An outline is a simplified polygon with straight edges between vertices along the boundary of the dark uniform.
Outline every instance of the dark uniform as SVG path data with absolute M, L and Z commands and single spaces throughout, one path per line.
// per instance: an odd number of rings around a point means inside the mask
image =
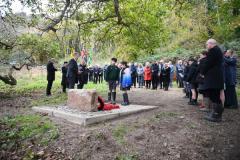
M 93 71 L 94 77 L 94 83 L 97 84 L 99 77 L 99 68 L 98 67 L 94 67 Z
M 159 80 L 158 82 L 158 76 L 159 68 L 157 63 L 153 63 L 151 67 L 152 73 L 152 89 L 155 89 L 153 90 L 157 89 L 158 84 Z
M 170 67 L 165 67 L 162 71 L 163 86 L 164 90 L 167 91 L 169 87 L 170 79 L 170 74 L 171 70 Z
M 106 81 L 108 82 L 109 86 L 108 100 L 111 101 L 111 97 L 112 97 L 114 102 L 115 102 L 116 96 L 116 92 L 117 82 L 119 79 L 120 69 L 115 65 L 111 65 L 107 67 L 106 74 Z
M 102 83 L 103 81 L 103 69 L 101 68 L 99 68 L 98 77 L 99 83 Z
M 77 63 L 75 59 L 71 59 L 69 62 L 68 66 L 67 77 L 69 85 L 69 89 L 74 89 L 75 83 L 77 83 L 78 77 L 77 78 L 78 74 L 78 67 Z
M 61 83 L 62 87 L 62 90 L 65 94 L 66 90 L 67 86 L 68 88 L 67 74 L 67 68 L 68 67 L 64 66 L 62 68 L 62 79 Z
M 82 89 L 82 88 L 85 86 L 83 85 L 88 83 L 88 73 L 86 65 L 82 65 L 80 64 L 78 68 L 79 72 L 78 77 L 78 81 L 79 83 L 77 87 L 78 89 Z
M 53 62 L 49 61 L 47 65 L 47 79 L 48 83 L 47 85 L 46 94 L 47 96 L 51 95 L 51 90 L 53 82 L 55 79 L 55 72 L 58 70 L 54 67 Z

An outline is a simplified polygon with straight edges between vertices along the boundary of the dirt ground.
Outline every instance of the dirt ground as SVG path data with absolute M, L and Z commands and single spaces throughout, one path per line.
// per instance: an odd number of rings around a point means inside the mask
M 86 127 L 81 127 L 77 125 L 58 118 L 51 117 L 52 121 L 58 126 L 60 134 L 59 138 L 55 141 L 50 143 L 47 147 L 38 149 L 44 151 L 43 159 L 55 159 L 98 160 L 130 159 L 149 160 L 236 160 L 240 160 L 240 114 L 239 110 L 233 110 L 225 109 L 222 123 L 211 123 L 204 120 L 203 118 L 206 113 L 199 111 L 197 107 L 187 105 L 187 99 L 184 99 L 181 89 L 174 88 L 166 92 L 161 90 L 132 89 L 129 93 L 129 98 L 132 104 L 149 105 L 155 105 L 160 107 L 154 110 L 125 117 L 111 121 Z M 17 114 L 21 113 L 32 112 L 28 107 L 22 108 L 27 105 L 29 98 L 18 99 L 20 98 L 3 98 L 0 103 L 1 109 L 1 114 L 7 113 L 12 114 Z M 120 92 L 118 92 L 118 102 L 121 102 L 122 98 Z M 13 159 L 10 155 L 8 159 Z

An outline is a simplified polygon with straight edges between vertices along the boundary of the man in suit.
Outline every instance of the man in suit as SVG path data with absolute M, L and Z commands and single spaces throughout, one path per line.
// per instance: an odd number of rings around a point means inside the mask
M 223 66 L 223 54 L 221 50 L 217 45 L 217 41 L 213 39 L 209 39 L 206 44 L 208 51 L 206 59 L 205 64 L 201 72 L 204 78 L 204 84 L 206 88 L 207 93 L 212 104 L 212 110 L 210 114 L 206 117 L 205 118 L 209 121 L 216 122 L 220 122 L 222 119 L 222 114 L 224 109 L 223 106 L 220 96 L 221 90 L 225 89 L 224 88 Z
M 62 89 L 63 93 L 66 93 L 66 88 L 68 87 L 67 74 L 67 70 L 68 62 L 64 62 L 63 66 L 62 67 L 62 82 L 61 80 Z
M 74 54 L 74 58 L 71 59 L 68 64 L 67 76 L 69 85 L 69 89 L 74 89 L 75 85 L 76 82 L 77 84 L 78 78 L 78 66 L 77 61 L 80 56 L 80 54 L 76 52 Z
M 49 60 L 49 61 L 47 65 L 47 79 L 48 83 L 47 85 L 46 94 L 47 96 L 51 96 L 51 90 L 53 82 L 55 79 L 55 73 L 57 70 L 54 65 L 54 59 L 53 59 Z

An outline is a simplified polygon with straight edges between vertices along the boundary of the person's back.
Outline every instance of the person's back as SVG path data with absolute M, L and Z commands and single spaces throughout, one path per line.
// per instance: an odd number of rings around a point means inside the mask
M 69 89 L 73 89 L 78 79 L 77 80 L 78 72 L 78 67 L 77 60 L 79 57 L 80 56 L 79 53 L 75 52 L 74 54 L 74 58 L 71 59 L 68 64 L 67 76 L 69 85 Z
M 50 81 L 54 81 L 55 79 L 55 75 L 56 69 L 53 64 L 53 62 L 49 61 L 47 65 L 47 80 Z
M 53 82 L 55 79 L 55 72 L 58 70 L 54 67 L 53 60 L 50 60 L 47 65 L 47 80 L 48 82 L 46 90 L 46 95 L 49 96 L 51 95 L 51 90 Z
M 207 55 L 205 64 L 202 69 L 202 73 L 200 74 L 203 74 L 205 78 L 204 81 L 207 85 L 207 89 L 223 89 L 224 87 L 223 69 L 223 55 L 221 49 L 217 46 L 214 47 L 210 49 L 209 50 Z
M 154 75 L 158 75 L 159 69 L 159 67 L 157 63 L 153 63 L 152 68 L 152 74 Z
M 198 65 L 196 61 L 195 61 L 190 65 L 189 70 L 187 77 L 187 82 L 192 83 L 190 84 L 196 83 L 196 79 L 198 72 Z
M 120 72 L 119 68 L 115 65 L 110 65 L 107 67 L 106 74 L 106 81 L 118 81 L 119 79 L 119 72 Z

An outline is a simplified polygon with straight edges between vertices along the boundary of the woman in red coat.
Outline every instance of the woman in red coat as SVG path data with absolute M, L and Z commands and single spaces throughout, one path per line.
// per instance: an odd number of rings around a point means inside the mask
M 144 79 L 146 83 L 146 89 L 150 89 L 151 88 L 151 84 L 152 74 L 150 64 L 151 63 L 147 62 L 145 67 L 144 70 Z

